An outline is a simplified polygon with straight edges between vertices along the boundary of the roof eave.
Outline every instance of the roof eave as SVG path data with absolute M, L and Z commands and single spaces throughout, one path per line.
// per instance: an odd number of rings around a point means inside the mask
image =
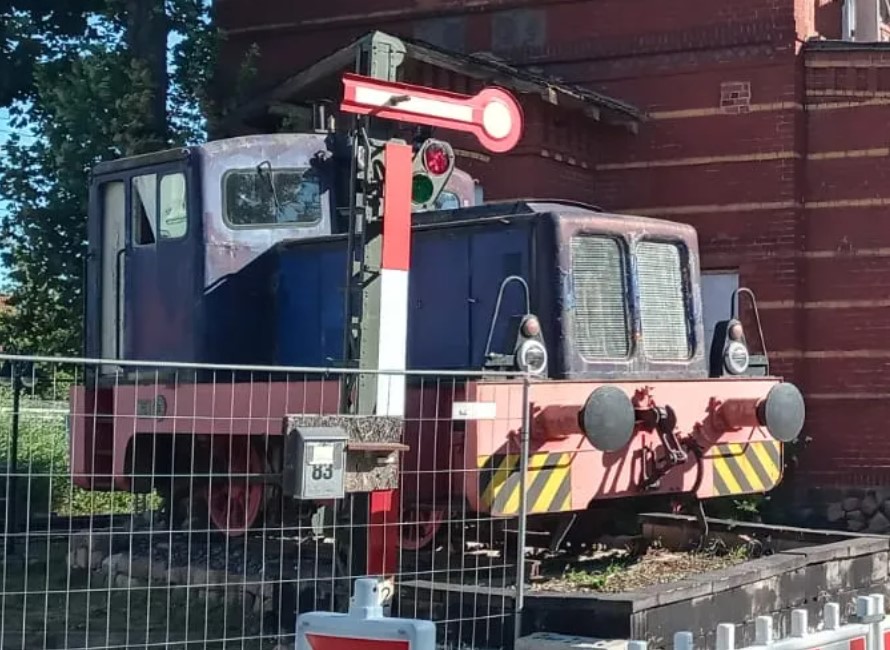
M 417 61 L 500 86 L 520 94 L 535 95 L 552 105 L 580 111 L 592 119 L 624 128 L 634 133 L 638 132 L 639 123 L 645 119 L 643 112 L 630 104 L 584 88 L 561 84 L 551 79 L 519 70 L 503 63 L 478 56 L 453 53 L 416 40 L 401 38 L 406 50 L 406 56 Z M 239 108 L 230 116 L 229 123 L 243 122 L 254 116 L 267 112 L 272 105 L 286 103 L 304 89 L 325 78 L 337 74 L 354 64 L 357 54 L 378 32 L 371 32 L 348 45 L 321 59 L 311 66 L 277 84 L 275 87 Z

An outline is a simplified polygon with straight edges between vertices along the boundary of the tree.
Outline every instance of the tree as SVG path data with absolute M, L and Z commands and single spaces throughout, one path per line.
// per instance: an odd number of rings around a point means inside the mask
M 104 0 L 67 0 L 60 2 L 53 0 L 0 0 L 0 106 L 8 106 L 14 102 L 31 99 L 34 91 L 34 72 L 40 58 L 62 43 L 83 34 L 88 26 L 88 16 L 104 7 Z
M 202 0 L 173 0 L 165 7 L 161 0 L 105 0 L 93 13 L 85 13 L 80 24 L 88 25 L 79 38 L 57 39 L 54 51 L 47 51 L 32 67 L 32 88 L 20 96 L 30 99 L 29 111 L 21 111 L 21 101 L 13 102 L 14 127 L 29 128 L 37 137 L 32 143 L 13 138 L 6 148 L 7 167 L 0 175 L 0 191 L 14 208 L 0 219 L 0 251 L 12 284 L 11 313 L 0 320 L 0 339 L 5 347 L 41 354 L 78 354 L 82 349 L 82 289 L 86 232 L 88 170 L 99 161 L 185 143 L 202 135 L 201 113 L 208 100 L 200 82 L 210 78 L 214 45 L 208 9 Z M 30 21 L 29 39 L 46 43 L 60 30 Z M 171 32 L 178 37 L 171 58 L 180 65 L 167 70 L 167 41 Z

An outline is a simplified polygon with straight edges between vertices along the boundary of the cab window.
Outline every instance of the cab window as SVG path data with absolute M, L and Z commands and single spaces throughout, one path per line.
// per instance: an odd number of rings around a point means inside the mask
M 224 219 L 229 226 L 239 228 L 282 226 L 307 226 L 319 223 L 322 217 L 321 188 L 318 177 L 313 169 L 287 169 L 259 170 L 252 168 L 228 171 L 223 177 Z
M 184 174 L 178 172 L 169 174 L 147 174 L 136 176 L 131 179 L 131 210 L 134 244 L 141 246 L 153 244 L 159 239 L 177 239 L 187 235 L 187 204 L 186 183 Z

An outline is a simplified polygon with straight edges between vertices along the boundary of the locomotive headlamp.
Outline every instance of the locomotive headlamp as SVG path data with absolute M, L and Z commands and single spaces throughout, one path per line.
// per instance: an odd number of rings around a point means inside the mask
M 539 335 L 541 331 L 540 323 L 536 316 L 530 315 L 523 320 L 521 327 L 522 335 L 528 337 L 535 337 Z
M 548 357 L 546 347 L 539 341 L 535 339 L 530 339 L 523 342 L 520 346 L 516 354 L 516 363 L 520 370 L 537 375 L 541 375 L 545 373 L 547 367 Z
M 743 374 L 747 370 L 750 360 L 749 352 L 744 344 L 738 341 L 733 340 L 727 345 L 724 355 L 724 363 L 728 372 L 735 375 Z
M 743 341 L 744 337 L 744 331 L 741 323 L 737 321 L 733 321 L 730 325 L 728 330 L 728 334 L 729 338 L 733 341 Z

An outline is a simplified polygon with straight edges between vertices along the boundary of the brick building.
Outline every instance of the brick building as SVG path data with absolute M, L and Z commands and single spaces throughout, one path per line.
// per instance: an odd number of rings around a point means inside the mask
M 884 416 L 890 416 L 890 204 L 888 127 L 890 123 L 890 44 L 885 44 L 880 1 L 842 0 L 504 0 L 375 0 L 371 12 L 358 0 L 329 0 L 323 3 L 279 3 L 268 0 L 216 0 L 220 24 L 227 34 L 223 70 L 233 71 L 249 46 L 258 45 L 258 86 L 270 87 L 373 28 L 421 40 L 458 53 L 484 53 L 535 74 L 559 78 L 564 85 L 585 87 L 639 108 L 646 116 L 640 125 L 618 119 L 590 121 L 590 111 L 564 111 L 532 96 L 523 95 L 528 129 L 521 148 L 494 161 L 469 151 L 459 164 L 481 180 L 487 197 L 502 198 L 513 194 L 519 178 L 526 194 L 580 199 L 614 210 L 685 221 L 698 228 L 706 278 L 704 289 L 709 323 L 727 310 L 730 290 L 739 283 L 756 292 L 774 372 L 788 376 L 803 388 L 808 402 L 808 444 L 801 452 L 798 476 L 808 485 L 860 486 L 890 484 L 890 436 L 884 432 Z M 424 82 L 455 86 L 453 77 L 432 75 Z

